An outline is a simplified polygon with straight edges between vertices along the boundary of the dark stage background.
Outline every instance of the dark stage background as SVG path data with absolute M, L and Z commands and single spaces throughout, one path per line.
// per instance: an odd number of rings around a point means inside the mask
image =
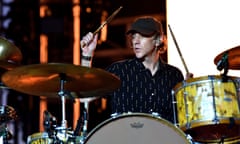
M 40 34 L 46 34 L 48 37 L 48 62 L 67 63 L 72 63 L 73 55 L 73 30 L 72 1 L 68 0 L 0 0 L 0 34 L 5 37 L 15 44 L 22 52 L 23 58 L 21 62 L 21 66 L 36 64 L 40 63 L 39 58 Z M 100 18 L 103 11 L 107 11 L 109 15 L 120 6 L 123 6 L 123 8 L 108 26 L 107 40 L 104 42 L 98 45 L 93 62 L 93 67 L 101 68 L 103 69 L 113 62 L 123 59 L 133 57 L 132 51 L 127 45 L 125 32 L 127 27 L 136 17 L 146 15 L 151 15 L 159 17 L 163 22 L 165 28 L 165 0 L 150 0 L 146 1 L 138 0 L 81 0 L 80 4 L 81 8 L 81 28 L 81 37 L 90 31 L 94 31 L 100 24 Z M 14 108 L 18 116 L 18 119 L 10 122 L 10 127 L 14 129 L 13 136 L 13 143 L 23 143 L 27 138 L 30 135 L 39 131 L 39 97 L 25 94 L 4 86 L 1 89 L 1 98 L 7 100 L 6 104 Z M 100 123 L 108 119 L 110 114 L 107 106 L 106 110 L 101 108 L 101 97 L 91 102 L 89 106 L 89 132 Z M 52 113 L 61 122 L 61 103 L 60 98 L 56 97 L 53 101 L 52 99 L 47 100 L 48 106 L 48 111 Z M 66 117 L 69 126 L 72 126 L 72 118 L 73 112 L 72 101 L 67 100 L 66 105 Z M 44 17 L 40 17 L 39 7 L 45 5 L 49 7 L 49 15 Z M 92 11 L 88 13 L 84 10 L 91 7 Z M 5 100 L 1 100 L 3 106 Z M 21 138 L 23 142 L 19 142 Z

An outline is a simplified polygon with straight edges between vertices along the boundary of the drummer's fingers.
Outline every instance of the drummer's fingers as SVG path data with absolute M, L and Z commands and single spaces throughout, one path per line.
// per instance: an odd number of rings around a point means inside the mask
M 82 48 L 88 45 L 93 39 L 93 33 L 89 32 L 87 35 L 83 36 L 82 40 L 80 42 Z

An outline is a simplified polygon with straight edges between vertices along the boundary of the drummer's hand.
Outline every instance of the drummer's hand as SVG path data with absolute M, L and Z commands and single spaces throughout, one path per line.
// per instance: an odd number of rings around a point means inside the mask
M 81 43 L 80 41 L 82 51 L 82 55 L 87 56 L 93 56 L 94 50 L 96 49 L 97 43 L 98 34 L 93 35 L 93 34 L 94 33 L 90 32 L 82 38 Z
M 193 78 L 193 73 L 186 73 L 186 80 L 190 78 Z

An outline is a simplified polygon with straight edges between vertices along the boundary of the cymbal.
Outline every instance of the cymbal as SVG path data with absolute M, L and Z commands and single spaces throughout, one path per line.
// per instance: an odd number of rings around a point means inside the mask
M 5 61 L 10 60 L 17 63 L 17 62 L 21 62 L 22 58 L 22 54 L 19 48 L 17 47 L 11 42 L 7 39 L 5 38 L 0 36 L 0 61 Z
M 214 65 L 215 63 L 217 66 L 218 61 L 220 61 L 222 59 L 223 55 L 227 53 L 228 57 L 228 61 L 229 67 L 227 68 L 231 69 L 236 70 L 240 69 L 240 46 L 236 46 L 236 47 L 231 48 L 225 51 L 224 51 L 215 57 L 214 61 Z
M 116 89 L 120 86 L 120 82 L 119 78 L 112 74 L 108 72 L 98 68 L 93 68 L 83 67 L 71 64 L 55 63 L 50 63 L 46 64 L 36 64 L 18 67 L 10 71 L 8 71 L 2 75 L 2 82 L 8 87 L 16 90 L 20 92 L 36 96 L 46 96 L 50 98 L 59 96 L 59 91 L 63 90 L 70 93 L 72 92 L 76 92 L 79 94 L 76 98 L 82 98 L 100 96 Z M 64 84 L 61 90 L 61 83 L 64 79 Z
M 2 76 L 6 71 L 11 70 L 21 65 L 19 65 L 19 64 L 11 62 L 5 61 L 0 61 L 0 77 L 2 77 Z M 4 84 L 0 81 L 0 88 L 7 88 Z
M 17 116 L 16 112 L 13 107 L 6 105 L 1 105 L 0 108 L 0 122 L 1 124 L 7 122 L 11 120 L 13 120 L 17 118 Z
M 19 65 L 21 64 L 10 61 L 1 61 L 0 59 L 0 69 L 7 70 L 5 71 L 10 70 L 11 70 L 15 68 L 21 66 Z

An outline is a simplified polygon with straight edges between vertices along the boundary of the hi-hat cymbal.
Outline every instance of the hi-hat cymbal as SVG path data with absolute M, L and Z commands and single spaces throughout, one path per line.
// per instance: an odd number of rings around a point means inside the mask
M 70 93 L 72 92 L 76 92 L 79 94 L 79 98 L 91 97 L 100 96 L 116 89 L 120 86 L 120 82 L 119 78 L 112 74 L 108 72 L 101 69 L 84 67 L 79 66 L 71 64 L 53 63 L 46 64 L 36 64 L 18 67 L 10 71 L 8 71 L 2 75 L 2 82 L 8 87 L 20 92 L 32 95 L 38 96 L 57 97 L 59 93 L 59 91 L 63 89 L 65 91 Z M 63 88 L 61 88 L 60 81 L 64 80 Z
M 7 121 L 13 120 L 17 118 L 17 116 L 16 112 L 13 107 L 5 105 L 6 106 L 2 105 L 0 107 L 0 121 L 1 125 L 3 123 L 9 122 Z
M 0 61 L 6 61 L 10 60 L 17 63 L 21 62 L 22 58 L 22 54 L 19 48 L 17 47 L 11 42 L 7 39 L 3 37 L 0 36 Z
M 227 54 L 228 60 L 228 65 L 229 65 L 228 67 L 229 69 L 238 70 L 240 69 L 240 46 L 236 46 L 236 47 L 231 48 L 225 51 L 224 51 L 215 57 L 214 62 L 214 64 L 218 65 L 217 64 L 222 58 L 224 54 Z

